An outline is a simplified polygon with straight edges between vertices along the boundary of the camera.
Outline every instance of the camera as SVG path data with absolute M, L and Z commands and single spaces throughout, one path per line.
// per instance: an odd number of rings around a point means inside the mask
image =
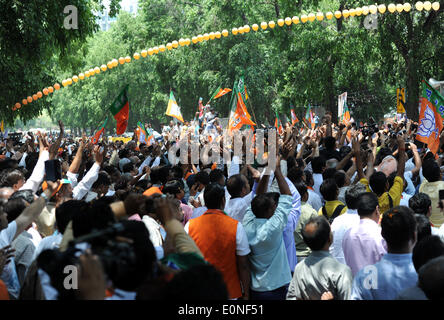
M 104 271 L 108 278 L 114 283 L 118 283 L 124 281 L 128 276 L 137 272 L 137 257 L 132 242 L 121 241 L 115 237 L 128 230 L 125 223 L 117 223 L 108 227 L 77 238 L 69 242 L 67 250 L 63 252 L 56 250 L 46 250 L 41 253 L 37 259 L 39 267 L 47 273 L 51 279 L 51 285 L 59 292 L 59 299 L 74 299 L 72 290 L 64 289 L 63 280 L 66 275 L 62 270 L 68 265 L 79 265 L 79 257 L 86 248 L 90 247 L 92 252 L 98 256 L 102 264 Z
M 378 132 L 379 131 L 378 127 L 376 123 L 374 123 L 363 127 L 362 132 L 362 133 L 364 136 L 365 137 L 369 137 Z

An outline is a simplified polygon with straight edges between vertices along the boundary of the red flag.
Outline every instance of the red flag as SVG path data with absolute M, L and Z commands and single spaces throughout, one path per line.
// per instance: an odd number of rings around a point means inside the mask
M 126 130 L 128 124 L 129 114 L 129 102 L 128 98 L 127 93 L 128 86 L 126 86 L 115 100 L 111 106 L 110 110 L 117 122 L 117 126 L 116 133 L 119 135 L 123 134 Z
M 107 117 L 105 121 L 102 125 L 99 130 L 94 136 L 92 142 L 94 145 L 97 144 L 101 136 L 105 129 L 106 124 L 107 124 L 108 119 Z

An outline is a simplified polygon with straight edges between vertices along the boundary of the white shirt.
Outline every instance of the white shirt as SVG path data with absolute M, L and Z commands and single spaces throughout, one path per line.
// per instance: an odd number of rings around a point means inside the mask
M 413 196 L 408 194 L 404 192 L 402 194 L 402 197 L 400 201 L 400 206 L 405 206 L 409 207 L 409 199 Z
M 33 260 L 37 259 L 37 258 L 40 254 L 42 252 L 45 250 L 50 250 L 54 249 L 59 248 L 61 242 L 63 237 L 63 235 L 56 231 L 53 234 L 42 239 L 42 240 L 39 244 L 34 253 Z
M 144 222 L 149 232 L 149 236 L 152 243 L 154 247 L 158 246 L 162 246 L 163 241 L 162 236 L 160 232 L 160 225 L 152 218 L 145 214 L 142 218 L 142 222 Z
M 249 205 L 250 205 L 254 195 L 252 191 L 249 194 L 243 197 L 235 198 L 230 198 L 227 202 L 224 209 L 224 212 L 231 217 L 236 220 L 242 223 L 244 216 Z
M 314 185 L 313 187 L 314 191 L 319 195 L 321 195 L 320 192 L 320 187 L 323 181 L 323 179 L 322 174 L 314 173 L 313 174 Z
M 8 264 L 4 267 L 3 272 L 0 277 L 6 286 L 10 295 L 16 299 L 18 299 L 20 291 L 20 285 L 17 274 L 15 266 L 14 258 L 13 256 Z M 0 248 L 4 247 L 11 244 L 14 239 L 15 235 L 17 231 L 17 225 L 15 221 L 11 221 L 13 222 L 9 223 L 7 228 L 0 231 Z
M 309 196 L 307 203 L 311 205 L 314 210 L 319 211 L 322 206 L 322 202 L 321 198 L 317 193 L 310 189 L 307 189 Z
M 42 236 L 40 234 L 37 230 L 36 227 L 37 227 L 35 223 L 33 222 L 31 227 L 26 230 L 31 236 L 30 240 L 31 240 L 35 247 L 37 248 L 42 240 Z
M 438 230 L 437 235 L 440 236 L 441 239 L 444 243 L 444 223 Z
M 342 241 L 344 236 L 346 232 L 354 226 L 359 225 L 360 217 L 356 211 L 358 210 L 348 209 L 346 213 L 338 216 L 333 221 L 331 225 L 331 230 L 333 237 L 333 242 L 329 249 L 331 255 L 337 260 L 341 263 L 346 264 L 342 247 Z
M 242 223 L 238 223 L 237 225 L 236 238 L 236 254 L 239 256 L 244 256 L 249 254 L 250 253 L 250 249 L 247 236 L 245 231 L 242 225 Z M 189 220 L 185 225 L 184 229 L 188 234 L 189 232 Z
M 45 161 L 50 159 L 49 158 L 49 152 L 45 150 L 42 153 L 39 157 L 37 162 L 32 173 L 32 174 L 26 182 L 20 189 L 21 190 L 31 190 L 35 193 L 38 189 L 44 178 L 45 172 Z
M 100 171 L 100 167 L 101 166 L 96 163 L 93 164 L 93 165 L 77 186 L 73 188 L 73 199 L 77 200 L 81 200 L 88 192 L 91 188 L 95 181 L 97 180 L 99 171 Z

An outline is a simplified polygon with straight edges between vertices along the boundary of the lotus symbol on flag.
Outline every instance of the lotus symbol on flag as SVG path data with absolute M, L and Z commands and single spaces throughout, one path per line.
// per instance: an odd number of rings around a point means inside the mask
M 428 105 L 424 113 L 424 117 L 422 120 L 418 129 L 418 135 L 425 137 L 429 137 L 434 131 L 436 135 L 436 136 L 440 135 L 435 125 L 435 115 Z

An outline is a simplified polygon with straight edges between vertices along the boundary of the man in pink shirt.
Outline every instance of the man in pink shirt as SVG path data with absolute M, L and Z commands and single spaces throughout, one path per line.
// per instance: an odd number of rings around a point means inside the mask
M 374 264 L 380 260 L 383 255 L 387 253 L 387 248 L 386 243 L 381 234 L 381 229 L 378 223 L 380 215 L 377 196 L 373 193 L 368 192 L 361 194 L 358 198 L 358 208 L 357 210 L 360 217 L 360 222 L 345 233 L 342 243 L 342 246 L 346 263 L 351 269 L 354 277 L 357 272 L 365 266 Z

